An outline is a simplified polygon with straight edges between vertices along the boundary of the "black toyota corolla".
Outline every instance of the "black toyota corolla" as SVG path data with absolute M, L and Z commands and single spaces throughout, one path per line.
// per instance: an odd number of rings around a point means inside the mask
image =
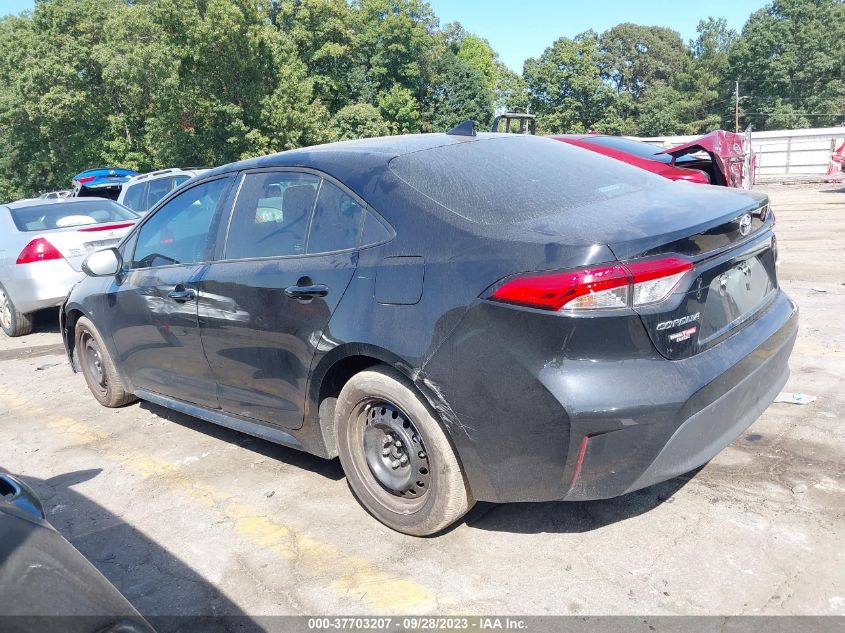
M 785 382 L 797 328 L 797 308 L 778 287 L 773 216 L 765 196 L 671 181 L 583 149 L 543 138 L 492 134 L 433 134 L 353 141 L 291 151 L 220 167 L 170 193 L 116 248 L 89 255 L 85 279 L 73 289 L 63 310 L 63 333 L 70 356 L 100 403 L 115 408 L 139 398 L 326 458 L 339 457 L 353 492 L 368 511 L 391 528 L 414 535 L 433 534 L 457 520 L 478 500 L 499 502 L 596 499 L 620 495 L 690 471 L 706 462 L 743 432 L 765 409 Z

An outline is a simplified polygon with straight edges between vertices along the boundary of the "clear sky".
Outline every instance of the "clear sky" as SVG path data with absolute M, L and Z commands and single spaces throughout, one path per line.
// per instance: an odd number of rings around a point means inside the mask
M 559 36 L 571 37 L 590 28 L 600 32 L 618 23 L 631 22 L 640 24 L 666 26 L 679 31 L 685 40 L 693 38 L 698 21 L 711 16 L 725 18 L 731 27 L 740 30 L 750 14 L 766 4 L 766 0 L 709 0 L 699 3 L 685 0 L 428 0 L 443 24 L 458 20 L 468 30 L 488 39 L 503 61 L 515 71 L 521 72 L 524 60 L 529 57 L 536 57 Z M 0 14 L 15 13 L 33 8 L 34 0 L 0 0 Z

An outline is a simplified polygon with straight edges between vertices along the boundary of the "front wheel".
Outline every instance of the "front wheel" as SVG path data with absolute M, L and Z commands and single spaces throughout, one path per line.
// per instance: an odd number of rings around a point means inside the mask
M 339 456 L 350 486 L 357 499 L 374 517 L 392 529 L 411 535 L 422 536 L 437 533 L 459 519 L 474 505 L 457 458 L 445 433 L 426 405 L 416 393 L 411 382 L 391 367 L 379 367 L 361 372 L 349 380 L 339 395 L 335 415 Z
M 127 391 L 105 346 L 99 333 L 89 319 L 81 316 L 76 323 L 75 332 L 75 346 L 82 372 L 88 386 L 95 398 L 104 406 L 111 408 L 117 408 L 133 402 L 138 398 Z

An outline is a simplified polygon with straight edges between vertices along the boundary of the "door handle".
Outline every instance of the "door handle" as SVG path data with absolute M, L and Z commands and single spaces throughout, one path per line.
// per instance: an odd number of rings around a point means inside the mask
M 190 301 L 196 298 L 198 293 L 193 289 L 187 289 L 183 288 L 181 289 L 175 289 L 168 293 L 168 297 L 176 301 L 181 303 Z
M 288 297 L 300 300 L 307 300 L 319 297 L 324 297 L 328 295 L 329 289 L 325 284 L 314 284 L 312 285 L 296 285 L 285 288 L 284 293 Z

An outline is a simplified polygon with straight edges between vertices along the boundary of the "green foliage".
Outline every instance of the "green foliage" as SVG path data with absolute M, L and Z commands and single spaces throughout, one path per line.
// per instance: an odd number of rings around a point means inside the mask
M 648 87 L 655 84 L 667 84 L 669 80 L 680 68 L 686 52 L 683 41 L 677 32 L 667 28 L 623 23 L 612 28 L 602 34 L 599 39 L 602 54 L 600 62 L 604 74 L 616 88 L 618 93 L 629 92 L 635 99 L 641 96 Z
M 600 66 L 601 54 L 598 34 L 589 30 L 572 39 L 561 37 L 538 58 L 526 60 L 523 75 L 528 86 L 530 110 L 538 115 L 538 133 L 587 132 L 607 122 L 603 120 L 609 114 L 614 121 L 620 116 L 616 109 L 618 95 L 612 86 L 602 79 Z
M 419 133 L 421 117 L 419 103 L 408 89 L 395 84 L 390 90 L 379 94 L 378 105 L 382 116 L 386 123 L 391 134 Z
M 430 130 L 444 132 L 465 120 L 474 120 L 481 129 L 489 129 L 493 112 L 492 93 L 487 87 L 487 80 L 479 69 L 451 52 L 447 52 L 435 62 L 428 100 L 431 105 Z
M 360 57 L 360 40 L 353 26 L 353 10 L 345 0 L 300 0 L 281 3 L 273 19 L 281 30 L 287 33 L 296 46 L 300 57 L 305 63 L 314 82 L 315 95 L 332 110 L 336 111 L 348 104 L 361 92 L 354 79 L 355 75 L 362 76 L 363 68 Z
M 725 20 L 710 18 L 699 23 L 697 37 L 686 44 L 670 29 L 624 23 L 600 34 L 590 31 L 553 42 L 539 57 L 527 60 L 521 75 L 504 66 L 488 41 L 455 23 L 442 26 L 424 0 L 38 0 L 32 12 L 0 19 L 0 201 L 67 186 L 72 175 L 92 166 L 121 165 L 141 170 L 180 165 L 211 165 L 335 139 L 444 130 L 470 118 L 485 130 L 495 110 L 537 113 L 539 133 L 598 131 L 613 134 L 703 133 L 719 127 L 733 128 L 734 82 L 740 80 L 742 127 L 751 122 L 757 129 L 845 124 L 845 3 L 841 0 L 776 0 L 751 16 L 740 34 L 728 29 Z
M 357 103 L 343 107 L 334 117 L 332 123 L 337 135 L 337 140 L 347 140 L 383 136 L 388 135 L 390 131 L 388 125 L 382 118 L 377 108 L 367 103 Z
M 821 126 L 843 124 L 845 109 L 845 4 L 840 0 L 776 0 L 750 17 L 729 55 L 729 76 L 740 81 L 740 94 L 749 97 L 742 104 L 746 114 L 742 122 L 750 121 L 757 127 L 776 128 L 784 124 Z
M 366 56 L 366 80 L 374 86 L 376 93 L 390 89 L 395 83 L 417 95 L 421 94 L 426 70 L 430 60 L 435 41 L 433 35 L 437 25 L 437 20 L 428 4 L 419 0 L 360 0 L 354 15 L 354 25 L 359 34 L 361 48 Z

